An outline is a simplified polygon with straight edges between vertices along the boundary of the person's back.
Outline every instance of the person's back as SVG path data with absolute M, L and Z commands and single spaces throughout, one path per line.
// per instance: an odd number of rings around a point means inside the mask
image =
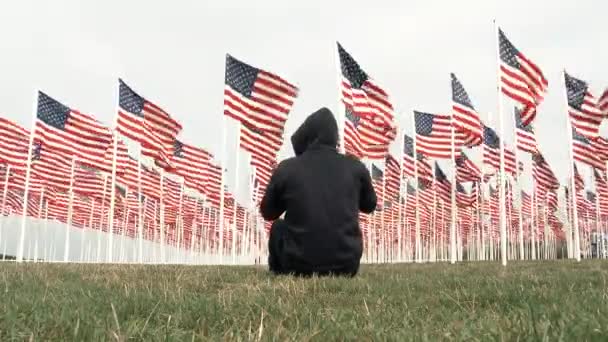
M 269 265 L 272 272 L 279 273 L 310 274 L 356 274 L 362 253 L 362 239 L 358 221 L 359 212 L 371 213 L 376 207 L 376 197 L 369 174 L 364 165 L 357 159 L 337 153 L 338 128 L 332 113 L 328 109 L 323 108 L 309 116 L 291 138 L 296 157 L 282 161 L 272 176 L 260 208 L 263 217 L 267 220 L 275 220 L 285 212 L 285 220 L 276 220 L 272 227 L 269 245 Z

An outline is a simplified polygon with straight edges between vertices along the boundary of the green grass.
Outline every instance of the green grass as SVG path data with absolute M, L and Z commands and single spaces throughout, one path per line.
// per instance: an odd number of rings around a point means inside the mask
M 608 340 L 608 261 L 560 262 L 513 262 L 506 269 L 495 263 L 467 263 L 451 266 L 445 264 L 364 266 L 359 276 L 353 279 L 333 278 L 300 279 L 270 276 L 265 269 L 253 267 L 154 266 L 30 264 L 0 263 L 0 340 L 71 340 L 86 341 L 109 340 L 294 340 L 431 340 L 562 340 L 567 341 Z

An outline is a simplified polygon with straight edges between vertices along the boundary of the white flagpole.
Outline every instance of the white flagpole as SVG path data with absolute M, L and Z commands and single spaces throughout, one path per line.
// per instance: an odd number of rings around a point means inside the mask
M 416 128 L 415 115 L 412 115 L 413 134 L 412 135 L 413 142 L 414 174 L 416 191 L 415 194 L 415 206 L 416 204 L 415 213 L 415 258 L 416 262 L 421 262 L 420 245 L 420 217 L 419 194 L 420 191 L 418 175 L 417 154 L 417 137 Z M 434 168 L 432 177 L 434 178 Z
M 514 115 L 520 115 L 519 113 L 515 112 L 513 116 L 514 137 L 515 141 L 515 147 L 514 151 L 515 159 L 516 170 L 515 174 L 516 184 L 516 188 L 518 192 L 519 203 L 518 214 L 518 229 L 519 251 L 519 259 L 524 261 L 524 252 L 523 229 L 523 206 L 522 189 L 522 185 L 520 181 L 518 150 L 517 120 Z
M 42 215 L 44 199 L 44 192 L 45 186 L 41 187 L 41 192 L 39 205 L 38 210 L 38 219 L 42 221 Z M 34 262 L 38 262 L 38 254 L 39 236 L 42 234 L 36 234 L 34 246 Z
M 505 194 L 505 164 L 504 147 L 505 143 L 504 134 L 504 127 L 502 105 L 502 85 L 500 77 L 500 49 L 498 37 L 499 37 L 499 29 L 498 24 L 494 20 L 495 29 L 497 68 L 497 81 L 498 85 L 497 89 L 498 101 L 499 135 L 500 155 L 500 167 L 499 176 L 500 182 L 499 187 L 499 219 L 500 223 L 501 261 L 503 266 L 507 266 L 507 247 L 505 201 L 506 201 Z
M 32 122 L 28 147 L 28 156 L 26 162 L 26 172 L 24 188 L 24 201 L 22 213 L 21 224 L 17 253 L 16 254 L 16 262 L 22 262 L 24 253 L 25 241 L 25 232 L 27 217 L 27 208 L 28 204 L 27 200 L 29 193 L 29 189 L 31 173 L 31 169 L 32 149 L 33 145 L 36 126 L 38 103 L 38 99 L 39 91 L 36 90 L 35 95 L 35 99 L 33 103 Z
M 2 208 L 0 214 L 1 217 L 0 222 L 0 238 L 2 232 L 5 212 L 6 206 L 6 200 L 8 192 L 8 188 L 10 173 L 11 166 L 9 165 L 8 164 L 5 170 L 6 174 L 5 179 L 3 192 L 2 199 Z M 0 243 L 2 241 L 1 237 L 0 239 Z
M 222 120 L 222 124 L 223 128 L 221 150 L 222 148 L 222 157 L 220 161 L 221 176 L 220 187 L 220 197 L 219 220 L 219 246 L 218 250 L 219 254 L 219 263 L 222 264 L 223 262 L 223 252 L 224 243 L 223 245 L 224 235 L 224 226 L 225 194 L 225 178 L 224 169 L 226 164 L 227 154 L 227 119 L 225 115 L 223 115 Z
M 141 265 L 143 262 L 143 242 L 144 210 L 141 199 L 142 195 L 141 168 L 142 170 L 141 163 L 141 146 L 138 150 L 137 164 L 138 168 L 137 181 L 137 191 L 138 213 L 138 261 Z
M 166 263 L 165 236 L 165 216 L 164 193 L 164 171 L 161 167 L 160 172 L 160 204 L 159 202 L 160 210 L 160 223 L 159 232 L 160 238 L 159 236 L 160 244 L 160 263 Z
M 571 187 L 570 193 L 572 201 L 572 223 L 574 230 L 574 256 L 577 262 L 581 261 L 579 228 L 578 223 L 578 214 L 576 196 L 575 176 L 574 169 L 573 142 L 573 128 L 571 124 L 568 112 L 568 96 L 565 81 L 565 70 L 562 70 L 562 79 L 564 82 L 564 96 L 566 115 L 566 125 L 568 137 L 570 173 Z
M 178 221 L 176 223 L 176 229 L 178 229 L 177 254 L 178 252 L 177 261 L 179 263 L 185 263 L 184 252 L 185 254 L 185 248 L 182 246 L 185 244 L 184 239 L 184 223 L 183 206 L 184 186 L 185 179 L 181 179 L 180 188 L 179 203 L 177 217 Z
M 456 158 L 455 153 L 455 136 L 454 119 L 452 115 L 451 132 L 451 160 L 452 164 L 451 205 L 451 215 L 450 238 L 450 263 L 455 264 L 457 260 L 456 230 L 457 218 L 456 193 L 456 167 L 457 167 L 455 162 Z
M 64 246 L 64 262 L 68 263 L 69 259 L 70 239 L 70 233 L 72 220 L 73 210 L 74 193 L 75 173 L 76 157 L 72 157 L 72 161 L 70 177 L 69 193 L 68 214 L 66 229 L 65 239 Z
M 232 260 L 232 264 L 235 265 L 236 263 L 236 249 L 237 229 L 236 225 L 237 219 L 237 199 L 236 201 L 239 186 L 240 154 L 240 148 L 239 150 L 241 135 L 241 129 L 240 125 L 238 125 L 236 138 L 235 163 L 234 194 L 234 208 L 232 230 L 231 253 Z
M 45 215 L 43 223 L 43 228 L 45 238 L 46 236 L 48 231 L 47 227 L 48 221 L 48 199 L 45 204 Z M 47 262 L 52 261 L 48 258 L 50 257 L 48 254 L 50 248 L 45 240 L 44 247 L 44 260 Z
M 400 152 L 399 163 L 399 188 L 397 201 L 398 209 L 398 219 L 396 227 L 397 231 L 397 249 L 398 247 L 397 256 L 397 262 L 403 262 L 403 238 L 402 234 L 404 229 L 402 225 L 403 210 L 404 204 L 403 206 L 401 202 L 403 191 L 403 174 L 404 170 L 403 166 L 404 162 L 404 154 L 405 134 L 404 130 L 401 130 L 400 135 L 401 140 L 399 143 Z M 415 156 L 414 152 L 414 162 L 416 162 Z
M 97 233 L 98 237 L 97 241 L 96 260 L 97 263 L 101 263 L 101 238 L 103 234 L 104 218 L 105 217 L 104 212 L 104 205 L 106 197 L 107 184 L 108 178 L 106 174 L 103 174 L 104 184 L 104 188 L 102 198 L 102 200 L 100 204 L 100 221 L 99 228 Z
M 338 101 L 338 105 L 337 107 L 338 111 L 336 119 L 338 123 L 339 133 L 339 152 L 345 154 L 345 142 L 344 138 L 345 120 L 346 108 L 343 102 L 341 101 L 342 97 L 342 79 L 341 64 L 340 59 L 339 52 L 336 45 L 335 50 L 335 57 L 337 76 Z

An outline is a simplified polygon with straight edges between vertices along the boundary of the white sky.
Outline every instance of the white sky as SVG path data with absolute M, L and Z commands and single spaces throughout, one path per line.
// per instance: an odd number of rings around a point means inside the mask
M 276 73 L 299 86 L 301 91 L 287 125 L 287 138 L 309 113 L 322 106 L 336 110 L 338 99 L 335 41 L 339 40 L 369 74 L 391 94 L 397 111 L 403 112 L 404 130 L 411 133 L 411 109 L 447 113 L 451 107 L 450 72 L 455 72 L 467 90 L 477 110 L 484 115 L 492 111 L 496 122 L 496 39 L 492 21 L 495 17 L 514 45 L 543 69 L 550 83 L 548 95 L 540 110 L 536 126 L 541 149 L 562 181 L 567 175 L 566 115 L 560 74 L 563 67 L 573 75 L 589 81 L 597 95 L 608 83 L 608 49 L 604 47 L 606 2 L 597 0 L 561 1 L 352 1 L 116 1 L 21 0 L 1 2 L 0 7 L 0 114 L 30 128 L 35 90 L 40 89 L 69 106 L 94 115 L 109 125 L 112 121 L 117 101 L 117 78 L 121 77 L 143 96 L 163 107 L 183 124 L 182 140 L 208 149 L 216 155 L 220 155 L 225 53 L 229 53 L 241 60 Z M 229 133 L 230 149 L 228 167 L 234 169 L 234 124 Z M 511 123 L 509 102 L 505 101 L 505 111 Z M 291 155 L 291 146 L 287 146 L 281 156 Z M 512 146 L 512 131 L 505 137 Z

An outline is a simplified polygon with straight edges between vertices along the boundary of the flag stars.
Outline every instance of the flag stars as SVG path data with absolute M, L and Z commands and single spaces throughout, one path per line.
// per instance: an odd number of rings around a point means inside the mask
M 260 69 L 258 69 L 239 61 L 228 54 L 226 57 L 226 66 L 225 83 L 240 94 L 246 97 L 251 97 L 253 90 L 255 81 L 256 81 Z

